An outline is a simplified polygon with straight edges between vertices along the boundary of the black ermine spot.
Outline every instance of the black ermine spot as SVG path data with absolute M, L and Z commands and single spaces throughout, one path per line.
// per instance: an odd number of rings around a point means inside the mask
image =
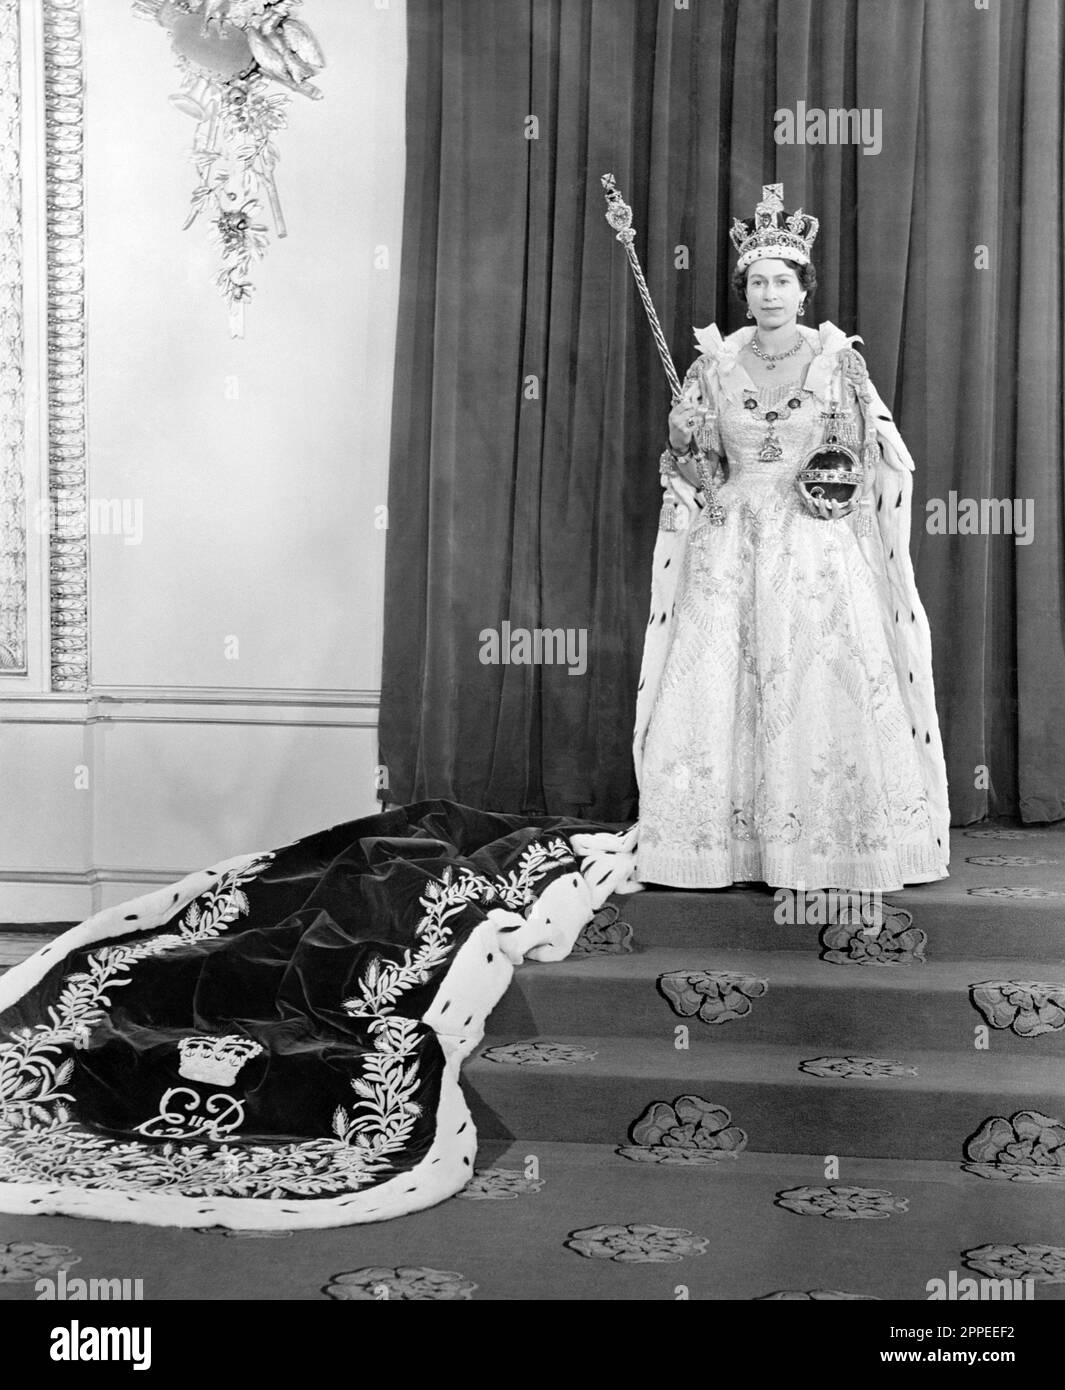
M 447 1011 L 450 1006 L 450 1001 L 446 1001 L 441 1008 L 440 1012 L 442 1014 Z

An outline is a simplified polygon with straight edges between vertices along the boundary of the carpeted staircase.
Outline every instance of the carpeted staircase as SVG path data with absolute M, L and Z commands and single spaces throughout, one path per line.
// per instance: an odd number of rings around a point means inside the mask
M 817 911 L 813 900 L 778 902 L 765 888 L 707 892 L 655 890 L 615 900 L 567 962 L 522 967 L 463 1075 L 480 1137 L 478 1173 L 467 1192 L 429 1211 L 374 1226 L 249 1238 L 250 1233 L 173 1231 L 58 1218 L 0 1217 L 0 1298 L 31 1298 L 34 1270 L 69 1259 L 80 1276 L 143 1278 L 145 1298 L 728 1299 L 927 1299 L 936 1279 L 978 1296 L 1065 1299 L 1065 828 L 955 831 L 951 879 L 889 896 L 889 908 L 826 925 L 776 920 Z M 0 938 L 0 966 L 30 949 L 24 936 Z

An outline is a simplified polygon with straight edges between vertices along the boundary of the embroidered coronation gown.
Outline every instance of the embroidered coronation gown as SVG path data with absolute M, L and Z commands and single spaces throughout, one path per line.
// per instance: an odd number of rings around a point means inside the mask
M 909 458 L 875 391 L 860 396 L 884 452 L 877 470 L 875 534 L 864 538 L 849 519 L 824 523 L 803 512 L 791 483 L 801 460 L 820 438 L 823 389 L 846 356 L 840 330 L 822 324 L 819 352 L 803 380 L 758 393 L 736 364 L 736 342 L 711 332 L 691 385 L 714 396 L 730 477 L 720 491 L 727 523 L 659 533 L 633 753 L 642 790 L 641 821 L 627 831 L 562 817 L 506 816 L 435 799 L 348 821 L 273 850 L 240 855 L 88 918 L 0 977 L 0 1212 L 92 1217 L 198 1229 L 293 1230 L 381 1221 L 437 1203 L 461 1189 L 472 1175 L 477 1136 L 459 1078 L 462 1064 L 484 1036 L 487 1018 L 523 959 L 562 960 L 611 894 L 634 891 L 642 880 L 706 887 L 755 878 L 779 885 L 885 888 L 944 873 L 947 811 L 926 624 L 908 566 Z M 781 457 L 763 461 L 767 408 L 776 410 Z
M 637 876 L 642 881 L 706 889 L 754 879 L 776 887 L 887 890 L 945 876 L 945 790 L 937 730 L 918 729 L 913 704 L 916 658 L 899 647 L 899 583 L 889 573 L 907 536 L 881 535 L 879 519 L 865 540 L 858 514 L 826 521 L 807 512 L 793 481 L 806 456 L 823 441 L 823 394 L 809 389 L 809 381 L 840 380 L 839 330 L 824 324 L 821 332 L 801 330 L 819 353 L 806 374 L 759 388 L 736 359 L 737 333 L 714 358 L 702 357 L 687 379 L 716 405 L 717 446 L 729 464 L 727 481 L 717 489 L 726 514 L 723 526 L 711 526 L 705 511 L 692 521 L 670 609 L 657 615 L 670 626 L 643 747 Z M 914 590 L 902 604 L 915 625 L 924 619 Z M 861 402 L 852 391 L 849 408 L 856 431 L 862 429 Z M 930 668 L 915 675 L 930 700 Z M 772 427 L 780 457 L 764 447 Z

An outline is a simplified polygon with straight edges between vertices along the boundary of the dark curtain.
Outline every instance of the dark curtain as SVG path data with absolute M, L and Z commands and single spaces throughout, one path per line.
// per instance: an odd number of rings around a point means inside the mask
M 691 325 L 741 326 L 745 309 L 729 295 L 731 218 L 751 216 L 763 183 L 783 181 L 786 207 L 801 206 L 822 219 L 814 252 L 820 283 L 806 319 L 862 333 L 870 370 L 917 462 L 912 549 L 933 632 L 935 673 L 955 822 L 968 823 L 994 811 L 1039 821 L 1065 817 L 1065 589 L 1062 436 L 1063 0 L 753 0 L 408 0 L 407 178 L 390 484 L 380 742 L 392 802 L 442 796 L 489 809 L 631 820 L 637 809 L 630 741 L 658 509 L 657 457 L 664 443 L 668 390 L 622 249 L 605 222 L 600 175 L 610 170 L 633 208 L 638 250 L 680 373 L 694 357 Z M 774 112 L 805 107 L 880 110 L 882 147 L 776 143 Z M 1030 499 L 1031 544 L 1004 534 L 929 534 L 925 502 L 958 498 Z M 481 634 L 557 628 L 571 634 L 570 664 L 493 664 Z

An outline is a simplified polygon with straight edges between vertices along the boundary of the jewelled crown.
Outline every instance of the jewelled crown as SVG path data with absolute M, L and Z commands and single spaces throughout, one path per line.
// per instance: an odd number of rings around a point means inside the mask
M 178 1045 L 180 1056 L 179 1075 L 205 1084 L 232 1085 L 244 1064 L 264 1051 L 261 1045 L 247 1038 L 236 1035 L 204 1036 L 181 1039 Z
M 819 227 L 819 220 L 798 209 L 790 214 L 785 214 L 782 184 L 763 185 L 762 201 L 757 204 L 754 218 L 747 220 L 734 218 L 729 237 L 739 253 L 737 268 L 741 270 L 759 258 L 790 259 L 802 265 L 810 262 L 810 251 Z

